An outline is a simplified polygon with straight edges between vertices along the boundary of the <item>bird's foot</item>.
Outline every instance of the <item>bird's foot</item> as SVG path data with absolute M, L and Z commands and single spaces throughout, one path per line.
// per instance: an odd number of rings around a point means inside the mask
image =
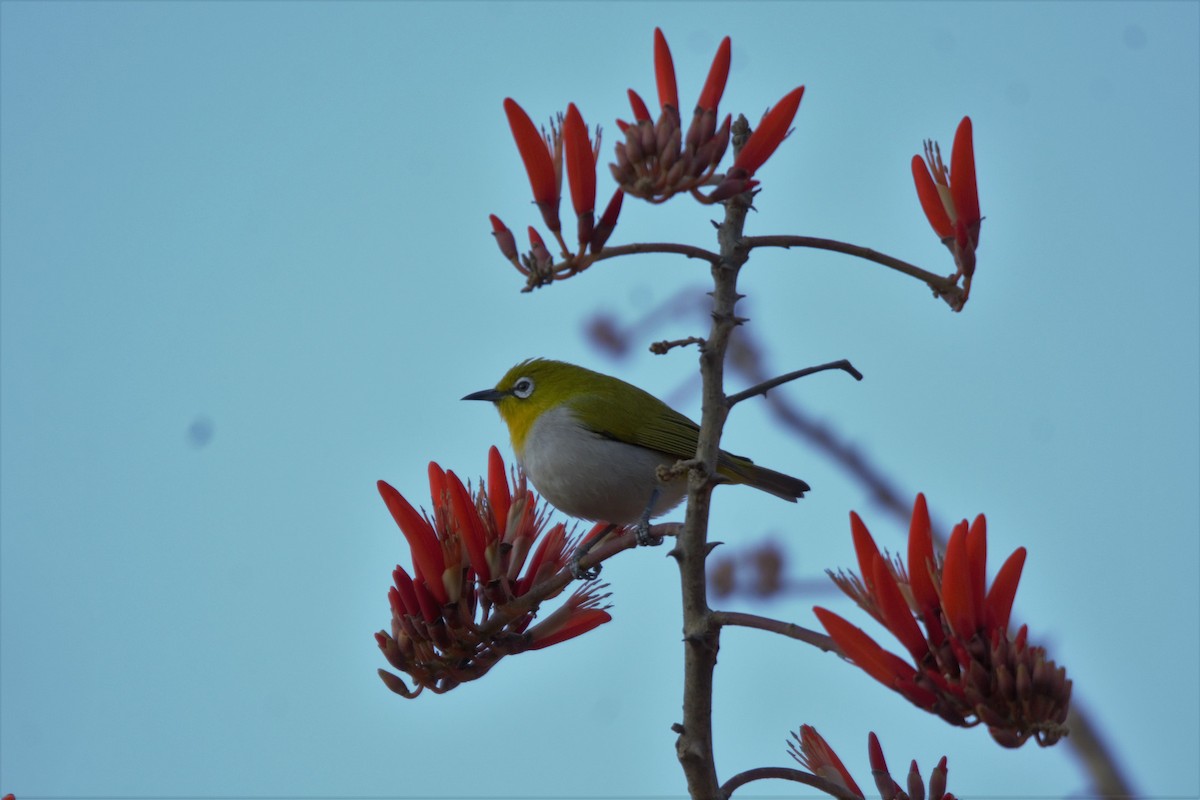
M 664 540 L 662 536 L 654 534 L 649 523 L 649 519 L 643 519 L 636 525 L 634 530 L 636 542 L 638 546 L 657 546 L 662 544 Z
M 602 564 L 597 564 L 592 567 L 586 568 L 582 566 L 581 561 L 584 553 L 578 553 L 569 560 L 569 568 L 573 579 L 587 581 L 594 580 L 600 575 L 602 568 Z

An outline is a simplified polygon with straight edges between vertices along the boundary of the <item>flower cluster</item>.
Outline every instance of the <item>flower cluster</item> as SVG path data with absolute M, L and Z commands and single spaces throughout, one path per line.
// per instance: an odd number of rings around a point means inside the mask
M 1019 547 L 1000 568 L 990 589 L 986 585 L 986 520 L 981 514 L 969 527 L 965 519 L 954 528 L 943 559 L 935 558 L 928 512 L 924 496 L 918 495 L 913 511 L 908 548 L 908 569 L 898 560 L 883 556 L 860 518 L 851 512 L 851 527 L 861 574 L 829 573 L 839 587 L 902 642 L 914 664 L 882 648 L 862 630 L 824 608 L 813 609 L 846 658 L 919 707 L 936 714 L 952 724 L 967 727 L 983 722 L 995 740 L 1006 747 L 1018 747 L 1031 737 L 1045 747 L 1064 735 L 1072 685 L 1063 669 L 1047 658 L 1045 649 L 1027 644 L 1028 629 L 1023 624 L 1013 637 L 1009 632 L 1009 617 L 1027 551 Z
M 727 114 L 718 128 L 718 107 L 729 73 L 731 57 L 731 40 L 727 36 L 720 44 L 701 92 L 686 134 L 682 132 L 680 107 L 673 60 L 662 30 L 655 28 L 654 61 L 660 109 L 658 120 L 653 121 L 644 100 L 633 90 L 627 90 L 635 122 L 617 121 L 626 139 L 616 145 L 616 162 L 609 165 L 614 178 L 626 193 L 658 204 L 681 192 L 690 191 L 700 202 L 711 203 L 725 200 L 754 188 L 758 183 L 752 177 L 788 134 L 803 93 L 803 87 L 798 87 L 781 99 L 768 113 L 742 149 L 730 170 L 723 177 L 715 174 L 730 142 L 732 117 Z M 698 188 L 715 183 L 717 188 L 707 196 L 698 193 Z
M 755 174 L 788 135 L 805 88 L 794 88 L 768 111 L 724 176 L 716 172 L 731 140 L 732 117 L 727 114 L 718 127 L 718 109 L 730 68 L 731 40 L 727 37 L 721 41 L 686 133 L 682 126 L 673 59 L 662 30 L 655 28 L 654 58 L 660 113 L 655 123 L 644 100 L 632 89 L 628 90 L 634 122 L 616 121 L 625 138 L 616 145 L 615 162 L 609 165 L 618 187 L 599 219 L 595 217 L 597 163 L 601 140 L 598 127 L 593 140 L 578 108 L 572 103 L 550 123 L 549 129 L 539 129 L 515 99 L 505 98 L 504 109 L 542 219 L 560 249 L 562 260 L 558 263 L 539 232 L 529 225 L 529 251 L 520 252 L 514 233 L 495 215 L 490 215 L 493 234 L 504 257 L 527 278 L 527 290 L 571 276 L 587 268 L 604 247 L 615 228 L 626 193 L 658 204 L 681 192 L 690 192 L 703 203 L 721 202 L 756 188 Z M 577 220 L 576 247 L 567 246 L 559 213 L 564 167 Z M 716 186 L 708 195 L 700 194 L 700 187 Z
M 489 449 L 488 476 L 474 493 L 451 471 L 444 471 L 435 462 L 429 465 L 432 514 L 419 514 L 398 491 L 382 480 L 377 483 L 381 495 L 408 542 L 412 557 L 412 574 L 397 565 L 388 594 L 392 615 L 391 632 L 376 633 L 377 644 L 391 665 L 410 676 L 417 685 L 413 691 L 395 674 L 382 669 L 378 672 L 389 689 L 405 697 L 416 697 L 425 687 L 439 694 L 485 674 L 502 656 L 544 648 L 582 634 L 610 620 L 599 585 L 586 583 L 546 618 L 533 625 L 537 607 L 530 589 L 566 568 L 578 541 L 561 522 L 547 529 L 547 513 L 520 473 L 510 477 L 496 447 Z
M 534 199 L 548 228 L 555 238 L 564 256 L 564 264 L 556 268 L 553 257 L 536 228 L 529 226 L 530 252 L 520 255 L 513 234 L 496 215 L 490 215 L 493 232 L 503 255 L 528 279 L 530 287 L 542 285 L 558 278 L 567 277 L 582 268 L 577 262 L 588 251 L 599 252 L 615 228 L 622 204 L 624 194 L 618 188 L 599 220 L 595 221 L 596 166 L 601 138 L 597 128 L 594 145 L 579 110 L 573 103 L 551 123 L 549 131 L 540 131 L 517 102 L 507 97 L 504 102 L 505 113 L 529 178 Z M 559 212 L 564 160 L 577 220 L 578 251 L 573 254 L 562 236 Z
M 963 117 L 956 132 L 951 154 L 951 166 L 949 170 L 944 166 L 938 144 L 928 139 L 925 143 L 925 158 L 914 154 L 912 161 L 912 171 L 918 195 L 924 211 L 935 232 L 953 255 L 957 270 L 953 280 L 963 279 L 963 302 L 968 298 L 976 263 L 975 254 L 979 241 L 981 218 L 976 179 L 973 148 L 972 125 L 970 117 Z
M 878 738 L 871 731 L 868 742 L 868 754 L 874 780 L 883 800 L 954 800 L 954 795 L 946 792 L 947 776 L 947 759 L 943 756 L 932 771 L 927 786 L 919 771 L 916 761 L 912 760 L 905 782 L 906 792 L 890 774 Z M 837 755 L 818 732 L 812 726 L 802 725 L 799 732 L 792 734 L 792 741 L 788 742 L 789 754 L 807 770 L 842 790 L 839 794 L 860 799 L 866 797 Z

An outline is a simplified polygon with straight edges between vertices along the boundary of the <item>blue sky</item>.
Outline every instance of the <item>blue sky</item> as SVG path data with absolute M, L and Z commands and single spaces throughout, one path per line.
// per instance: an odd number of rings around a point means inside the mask
M 782 390 L 949 521 L 987 512 L 993 566 L 1019 545 L 1030 550 L 1015 611 L 1066 668 L 1136 784 L 1148 796 L 1200 795 L 1200 550 L 1200 59 L 1197 3 L 740 4 L 9 2 L 0 7 L 0 791 L 25 796 L 682 796 L 673 746 L 681 670 L 677 572 L 660 550 L 630 553 L 608 565 L 615 620 L 578 641 L 509 660 L 476 684 L 406 702 L 383 689 L 372 632 L 387 625 L 390 571 L 408 552 L 373 487 L 380 477 L 422 503 L 426 462 L 480 475 L 489 445 L 508 443 L 494 412 L 457 400 L 533 354 L 561 358 L 620 375 L 696 414 L 694 350 L 650 356 L 649 341 L 704 333 L 701 315 L 657 315 L 619 362 L 591 346 L 583 325 L 600 311 L 629 324 L 678 293 L 705 289 L 704 265 L 663 256 L 622 259 L 528 296 L 489 236 L 489 212 L 518 230 L 538 220 L 500 102 L 511 95 L 538 121 L 574 102 L 613 139 L 629 86 L 653 98 L 652 30 L 661 24 L 673 48 L 682 98 L 694 98 L 721 36 L 733 37 L 733 63 L 723 108 L 752 118 L 799 83 L 807 87 L 792 136 L 760 172 L 763 188 L 747 232 L 808 234 L 852 241 L 947 274 L 953 268 L 916 204 L 908 163 L 926 136 L 948 145 L 960 117 L 972 115 L 984 225 L 972 301 L 956 316 L 909 278 L 834 253 L 757 253 L 741 277 L 750 331 L 777 372 L 846 356 L 867 376 L 861 384 L 827 373 Z M 717 675 L 716 747 L 721 774 L 786 761 L 784 739 L 803 722 L 816 726 L 867 784 L 866 731 L 877 731 L 893 764 L 950 757 L 950 789 L 959 795 L 1048 796 L 1083 791 L 1087 780 L 1066 746 L 1001 751 L 982 730 L 949 729 L 830 656 L 752 631 L 727 631 Z M 882 543 L 898 549 L 902 532 L 852 479 L 799 440 L 779 434 L 763 404 L 744 403 L 730 419 L 725 445 L 811 482 L 815 491 L 796 507 L 739 487 L 718 490 L 713 535 L 737 546 L 777 537 L 801 577 L 854 563 L 846 514 L 856 508 Z M 628 201 L 612 244 L 671 239 L 713 247 L 709 210 L 682 198 L 659 208 Z M 826 595 L 746 608 L 813 626 L 812 602 L 850 608 Z M 790 785 L 755 784 L 757 794 L 784 796 Z

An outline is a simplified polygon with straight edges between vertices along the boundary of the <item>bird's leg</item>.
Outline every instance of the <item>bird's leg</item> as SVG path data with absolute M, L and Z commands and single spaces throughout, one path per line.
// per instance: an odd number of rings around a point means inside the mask
M 663 542 L 663 537 L 652 534 L 650 528 L 650 519 L 653 508 L 661 493 L 660 488 L 656 486 L 652 491 L 649 501 L 635 529 L 636 542 L 640 546 L 657 546 Z
M 581 566 L 581 560 L 590 550 L 610 533 L 619 526 L 610 523 L 595 534 L 582 541 L 576 549 L 570 560 L 569 565 L 572 576 L 576 579 L 583 580 L 593 580 L 598 577 L 603 566 L 598 564 L 587 570 Z

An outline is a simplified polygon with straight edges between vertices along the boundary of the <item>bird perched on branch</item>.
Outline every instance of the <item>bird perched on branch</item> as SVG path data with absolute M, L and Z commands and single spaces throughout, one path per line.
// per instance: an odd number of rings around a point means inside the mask
M 532 358 L 511 368 L 494 388 L 471 393 L 462 399 L 494 402 L 508 428 L 516 457 L 538 492 L 565 515 L 623 525 L 639 523 L 639 530 L 647 529 L 649 520 L 675 508 L 686 492 L 686 473 L 664 482 L 659 476 L 659 467 L 671 468 L 679 461 L 696 457 L 700 426 L 650 394 L 622 380 L 564 362 Z M 811 489 L 805 481 L 757 465 L 748 459 L 721 450 L 714 470 L 721 481 L 749 485 L 793 503 Z

